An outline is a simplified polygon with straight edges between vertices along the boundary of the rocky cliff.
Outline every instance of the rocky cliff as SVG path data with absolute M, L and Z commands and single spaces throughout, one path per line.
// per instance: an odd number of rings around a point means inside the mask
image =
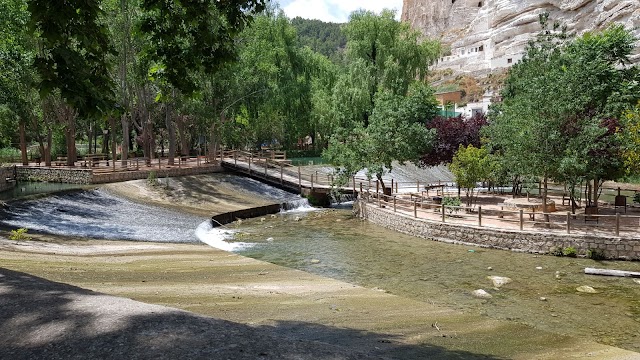
M 540 31 L 539 14 L 549 12 L 551 21 L 557 21 L 567 26 L 569 32 L 580 34 L 586 31 L 601 29 L 613 22 L 621 22 L 640 38 L 640 0 L 403 0 L 402 19 L 421 31 L 427 36 L 440 39 L 450 47 L 450 53 L 438 61 L 437 68 L 449 68 L 457 72 L 483 73 L 510 66 L 522 57 L 526 43 Z M 636 50 L 632 60 L 640 63 L 640 45 Z

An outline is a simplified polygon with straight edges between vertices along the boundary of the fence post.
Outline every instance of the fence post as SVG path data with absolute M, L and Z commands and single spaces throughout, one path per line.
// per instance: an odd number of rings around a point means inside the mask
M 394 186 L 394 179 L 391 179 L 391 189 L 393 192 Z M 384 193 L 384 188 L 383 191 Z
M 283 163 L 280 163 L 280 182 L 282 186 L 283 184 Z
M 313 192 L 314 188 L 314 174 L 312 174 L 310 175 L 311 183 L 311 189 Z
M 359 183 L 360 192 L 358 193 L 362 194 L 363 192 L 362 182 Z
M 353 176 L 352 179 L 353 191 L 353 195 L 355 195 L 356 191 L 355 176 Z
M 299 188 L 301 195 L 302 193 L 301 176 L 301 174 L 300 165 L 299 167 L 298 165 L 298 172 Z
M 234 155 L 233 153 L 234 159 L 234 166 L 237 167 L 237 150 L 234 150 Z
M 414 200 L 414 217 L 417 218 L 417 200 Z
M 566 223 L 566 228 L 567 234 L 570 234 L 571 230 L 571 226 L 570 222 L 571 218 L 571 212 L 567 212 L 566 219 L 567 225 Z
M 379 193 L 376 194 L 377 196 L 378 207 L 381 208 L 381 197 Z
M 521 231 L 523 230 L 524 220 L 524 216 L 523 209 L 520 209 L 519 212 L 519 226 Z
M 378 197 L 379 189 L 379 182 L 380 181 L 376 180 L 376 194 Z
M 395 187 L 395 192 L 398 193 L 398 182 L 395 183 L 396 189 Z
M 620 228 L 620 214 L 618 213 L 616 213 L 616 218 L 615 231 L 615 235 L 618 236 L 619 236 Z
M 478 208 L 478 226 L 481 227 L 482 225 L 482 209 L 480 205 Z
M 396 197 L 394 194 L 393 199 L 393 207 L 395 213 L 396 211 Z
M 418 179 L 417 184 L 417 191 L 415 192 L 419 193 L 420 191 L 420 182 Z
M 138 160 L 139 160 L 136 156 L 136 171 L 140 170 L 139 169 L 139 165 Z
M 443 204 L 441 204 L 441 211 L 442 221 L 444 224 L 445 220 L 445 205 Z
M 268 165 L 267 159 L 265 156 L 265 178 L 266 180 L 268 173 L 267 175 Z
M 158 168 L 160 171 L 161 167 L 161 157 L 158 157 Z
M 248 165 L 249 165 L 248 170 L 250 176 L 251 173 L 251 169 L 252 155 L 254 154 L 250 153 Z

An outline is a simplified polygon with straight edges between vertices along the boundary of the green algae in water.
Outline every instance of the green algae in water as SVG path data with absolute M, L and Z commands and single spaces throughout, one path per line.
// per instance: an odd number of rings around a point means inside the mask
M 236 228 L 248 234 L 237 241 L 254 242 L 255 246 L 238 251 L 242 255 L 371 288 L 378 288 L 397 295 L 445 307 L 488 316 L 496 319 L 512 321 L 555 333 L 588 338 L 604 343 L 640 352 L 640 286 L 630 279 L 584 275 L 584 267 L 612 268 L 640 272 L 640 262 L 598 262 L 588 259 L 560 258 L 441 243 L 400 234 L 352 217 L 349 210 L 322 210 L 313 212 L 281 214 L 274 218 L 247 220 Z M 511 278 L 512 282 L 495 290 L 489 276 L 502 276 Z M 492 295 L 491 299 L 483 300 L 472 297 L 471 292 L 477 289 L 484 289 Z M 579 293 L 576 288 L 585 284 L 596 289 L 598 294 Z

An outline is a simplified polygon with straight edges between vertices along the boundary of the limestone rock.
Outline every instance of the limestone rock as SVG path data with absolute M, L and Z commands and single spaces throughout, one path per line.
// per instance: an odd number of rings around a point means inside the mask
M 493 276 L 488 276 L 487 278 L 491 280 L 495 288 L 500 288 L 500 287 L 509 283 L 513 280 L 507 277 Z
M 594 288 L 589 286 L 583 286 L 585 285 L 581 286 L 575 289 L 579 292 L 586 293 L 597 293 L 597 292 Z
M 472 294 L 474 297 L 484 299 L 488 299 L 492 298 L 492 295 L 482 289 L 478 289 L 473 291 Z
M 493 70 L 508 67 L 522 57 L 526 44 L 541 30 L 538 20 L 540 14 L 546 11 L 550 12 L 550 21 L 566 25 L 569 32 L 579 34 L 589 31 L 603 29 L 613 22 L 622 23 L 626 28 L 633 29 L 635 36 L 640 36 L 640 1 L 635 0 L 440 0 L 403 0 L 401 19 L 431 38 L 441 39 L 444 44 L 450 46 L 450 55 L 442 57 L 436 67 L 453 69 L 455 73 L 468 72 L 489 72 Z M 637 47 L 633 58 L 633 62 L 640 62 L 640 47 Z

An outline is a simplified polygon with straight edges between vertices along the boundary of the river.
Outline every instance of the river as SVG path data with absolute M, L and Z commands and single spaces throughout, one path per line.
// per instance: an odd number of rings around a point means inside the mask
M 21 227 L 57 234 L 106 239 L 123 239 L 147 241 L 201 242 L 246 256 L 422 301 L 483 315 L 492 318 L 516 322 L 552 332 L 594 339 L 599 342 L 640 352 L 640 285 L 632 279 L 591 276 L 583 274 L 585 266 L 640 271 L 640 262 L 601 262 L 585 259 L 542 256 L 434 242 L 399 234 L 353 217 L 349 209 L 312 209 L 307 206 L 300 209 L 232 224 L 222 228 L 212 228 L 205 218 L 156 208 L 126 200 L 100 189 L 70 192 L 36 199 L 14 202 L 0 213 L 0 221 L 4 226 Z M 253 188 L 257 194 L 279 193 L 263 184 L 245 184 L 235 178 L 237 186 Z M 509 277 L 511 282 L 499 288 L 495 288 L 488 276 Z M 470 292 L 482 288 L 492 295 L 492 299 L 477 299 Z M 581 285 L 592 286 L 598 293 L 590 294 L 575 291 Z

